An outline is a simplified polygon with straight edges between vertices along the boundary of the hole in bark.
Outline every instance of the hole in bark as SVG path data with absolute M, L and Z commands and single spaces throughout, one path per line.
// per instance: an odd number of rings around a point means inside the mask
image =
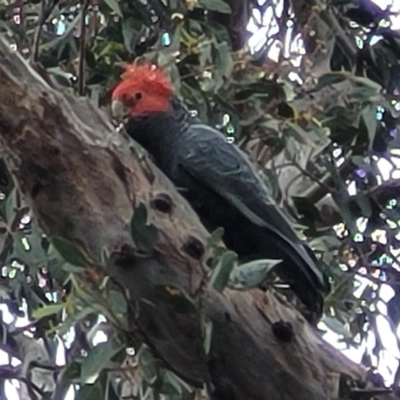
M 49 152 L 49 155 L 54 156 L 59 156 L 60 154 L 60 150 L 57 148 L 53 147 L 49 150 L 48 154 Z
M 43 186 L 41 183 L 37 182 L 33 187 L 31 193 L 32 200 L 33 199 L 35 199 L 38 195 L 41 190 L 42 190 Z
M 72 232 L 74 228 L 74 224 L 69 218 L 65 217 L 63 223 L 63 228 L 66 233 Z
M 132 266 L 132 259 L 129 257 L 120 255 L 120 256 L 114 259 L 114 264 L 118 267 L 120 268 L 127 269 Z
M 134 248 L 126 244 L 122 246 L 120 251 L 114 252 L 110 255 L 110 260 L 112 264 L 119 268 L 125 269 L 132 268 L 137 262 L 137 258 L 149 257 L 149 254 L 143 251 Z
M 227 312 L 225 312 L 224 315 L 225 315 L 225 319 L 229 322 L 233 321 L 232 320 L 232 319 L 229 313 Z
M 125 269 L 132 267 L 132 266 L 134 262 L 133 258 L 134 250 L 130 245 L 124 244 L 119 252 L 114 252 L 110 255 L 110 259 L 111 263 L 120 268 Z
M 281 320 L 282 321 L 275 322 L 272 326 L 272 330 L 277 339 L 285 343 L 287 343 L 291 342 L 294 336 L 294 332 L 292 324 Z
M 190 256 L 195 259 L 199 259 L 203 256 L 205 252 L 205 248 L 203 244 L 202 244 L 200 240 L 194 237 L 190 236 L 185 244 L 183 245 L 182 250 Z
M 155 209 L 163 213 L 168 213 L 168 214 L 172 212 L 173 204 L 172 199 L 169 194 L 165 193 L 159 193 L 151 202 L 151 206 Z

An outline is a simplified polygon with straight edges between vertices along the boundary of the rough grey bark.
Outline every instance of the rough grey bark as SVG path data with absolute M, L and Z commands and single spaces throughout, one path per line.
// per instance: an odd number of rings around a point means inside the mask
M 209 380 L 215 388 L 215 399 L 270 400 L 330 400 L 337 396 L 336 384 L 341 373 L 360 381 L 365 378 L 365 371 L 322 340 L 317 332 L 283 299 L 270 290 L 265 293 L 257 289 L 242 291 L 225 290 L 221 295 L 206 285 L 206 258 L 213 255 L 206 250 L 207 232 L 189 206 L 160 171 L 144 155 L 132 154 L 123 138 L 118 135 L 105 116 L 87 100 L 53 90 L 16 52 L 12 51 L 0 35 L 0 150 L 15 181 L 41 227 L 49 238 L 60 237 L 73 243 L 85 252 L 92 263 L 87 279 L 95 273 L 104 273 L 98 266 L 105 247 L 112 256 L 106 272 L 128 291 L 132 300 L 132 331 L 138 330 L 157 356 L 162 359 L 166 366 L 194 386 Z M 148 256 L 139 255 L 127 227 L 134 209 L 141 203 L 145 204 L 149 214 L 149 221 L 157 227 L 159 235 L 154 252 Z M 157 285 L 172 285 L 197 298 L 192 312 L 184 315 L 177 313 L 172 304 L 161 299 Z M 207 357 L 203 353 L 196 310 L 202 307 L 213 324 L 211 352 Z M 289 344 L 279 340 L 272 330 L 273 325 L 281 320 L 292 324 L 294 335 Z M 156 205 L 161 197 L 170 199 L 172 206 L 167 212 Z

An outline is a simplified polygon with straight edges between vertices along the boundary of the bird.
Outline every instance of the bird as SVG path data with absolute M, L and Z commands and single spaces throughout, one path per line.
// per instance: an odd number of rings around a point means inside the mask
M 298 237 L 285 214 L 272 199 L 268 188 L 245 153 L 236 144 L 228 143 L 224 135 L 216 129 L 203 123 L 200 119 L 188 110 L 184 103 L 174 92 L 173 84 L 163 70 L 149 62 L 126 64 L 120 80 L 115 86 L 111 96 L 111 108 L 114 118 L 124 118 L 126 133 L 150 154 L 158 168 L 169 178 L 198 215 L 203 225 L 211 232 L 222 227 L 224 232 L 222 238 L 226 246 L 237 254 L 240 262 L 262 259 L 271 259 L 282 260 L 274 269 L 279 277 L 288 284 L 297 297 L 316 318 L 321 318 L 323 311 L 323 295 L 330 289 L 326 275 L 322 272 L 317 258 L 309 246 Z

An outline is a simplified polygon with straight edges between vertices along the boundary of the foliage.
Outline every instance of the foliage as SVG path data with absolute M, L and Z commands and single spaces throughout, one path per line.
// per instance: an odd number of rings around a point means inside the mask
M 335 0 L 327 10 L 318 3 L 313 7 L 299 7 L 309 2 L 247 2 L 208 0 L 76 1 L 6 2 L 0 2 L 0 29 L 31 62 L 49 73 L 52 83 L 62 90 L 71 90 L 90 97 L 97 106 L 108 108 L 110 89 L 118 77 L 120 63 L 146 57 L 165 67 L 181 97 L 204 121 L 219 128 L 248 151 L 280 204 L 284 206 L 303 234 L 319 254 L 332 281 L 332 292 L 326 300 L 326 325 L 354 347 L 361 344 L 370 330 L 375 331 L 376 343 L 372 353 L 367 349 L 362 362 L 375 367 L 384 345 L 375 327 L 383 305 L 380 295 L 382 286 L 396 288 L 398 273 L 399 234 L 397 164 L 399 143 L 398 85 L 400 73 L 400 36 L 385 24 L 389 14 L 367 6 L 366 0 L 357 6 L 350 0 Z M 179 380 L 173 373 L 159 369 L 150 352 L 138 339 L 127 336 L 127 312 L 124 294 L 97 270 L 79 249 L 61 241 L 50 242 L 41 232 L 2 162 L 0 166 L 0 220 L 1 300 L 14 317 L 27 316 L 30 336 L 22 335 L 22 330 L 3 321 L 0 336 L 3 350 L 22 361 L 24 368 L 33 370 L 27 389 L 32 396 L 54 391 L 61 399 L 72 384 L 80 385 L 77 399 L 89 399 L 106 394 L 109 399 L 132 395 L 144 398 L 150 393 L 155 398 L 162 394 L 173 399 L 191 392 L 200 398 L 202 394 Z M 253 10 L 252 25 L 264 29 L 260 15 L 271 15 L 267 38 L 252 52 L 236 46 L 237 36 L 246 37 L 247 11 Z M 245 288 L 254 285 L 260 273 L 272 267 L 268 264 L 250 265 L 231 274 L 232 283 Z M 141 236 L 145 250 L 151 249 L 156 233 L 151 225 L 146 225 L 146 210 L 141 207 L 140 221 L 132 221 L 132 234 Z M 232 270 L 231 254 L 227 252 L 214 269 L 210 283 L 222 291 Z M 387 303 L 387 318 L 393 328 L 400 322 L 399 298 L 397 294 Z M 23 368 L 0 366 L 1 392 L 7 378 L 21 378 Z M 392 167 L 390 179 L 384 183 L 377 165 L 383 161 Z M 27 354 L 37 348 L 45 355 L 33 366 Z M 101 330 L 112 339 L 94 346 L 92 338 Z M 58 366 L 55 359 L 62 339 L 66 365 Z M 89 270 L 94 282 L 89 288 L 80 277 Z M 298 43 L 303 40 L 305 54 L 287 43 Z M 205 343 L 209 343 L 210 326 L 204 321 Z M 45 374 L 46 370 L 55 372 L 57 384 Z M 284 51 L 272 51 L 279 42 Z M 21 342 L 29 340 L 24 351 Z M 377 231 L 386 239 L 379 239 Z

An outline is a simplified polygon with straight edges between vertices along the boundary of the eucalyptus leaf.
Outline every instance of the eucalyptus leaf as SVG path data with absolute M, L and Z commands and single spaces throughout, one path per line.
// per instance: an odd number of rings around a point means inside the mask
M 206 355 L 207 353 L 208 355 L 211 349 L 212 339 L 213 326 L 212 321 L 207 318 L 203 318 L 202 321 L 202 326 L 204 334 L 203 344 Z
M 84 249 L 79 249 L 76 245 L 62 238 L 56 237 L 52 239 L 52 243 L 54 247 L 67 262 L 71 264 L 79 267 L 86 266 L 92 264 L 88 257 L 83 250 Z
M 337 72 L 330 72 L 332 73 L 327 73 L 319 77 L 317 87 L 313 90 L 318 91 L 328 86 L 343 82 L 346 78 L 347 77 L 342 74 Z
M 78 383 L 80 382 L 81 370 L 81 362 L 75 361 L 72 362 L 72 363 L 67 366 L 63 374 L 63 378 L 71 382 Z
M 216 85 L 215 89 L 216 93 L 224 83 L 224 78 L 229 79 L 231 76 L 233 69 L 233 61 L 231 52 L 227 42 L 223 42 L 215 45 L 216 55 L 215 66 L 216 64 L 216 72 L 220 75 L 221 79 L 221 85 Z M 213 80 L 217 80 L 216 76 Z
M 372 212 L 372 208 L 371 203 L 368 197 L 363 193 L 359 193 L 352 197 L 357 203 L 360 206 L 362 214 L 363 217 L 368 218 L 371 216 Z
M 231 9 L 229 5 L 223 0 L 199 0 L 195 3 L 196 7 L 203 8 L 204 8 L 211 11 L 216 11 L 222 13 L 231 13 Z
M 211 287 L 220 292 L 225 288 L 229 280 L 230 275 L 232 271 L 235 266 L 235 263 L 237 259 L 237 254 L 233 252 L 228 250 L 221 257 L 217 265 L 212 271 L 209 283 Z
M 254 287 L 256 287 L 263 282 L 268 274 L 276 265 L 280 264 L 282 260 L 257 260 L 244 264 L 236 265 L 232 271 L 229 278 L 229 286 L 239 289 L 248 289 Z
M 82 267 L 79 267 L 75 265 L 71 264 L 67 262 L 68 263 L 63 263 L 62 268 L 65 272 L 72 273 L 81 273 L 85 271 L 86 270 Z
M 47 265 L 48 256 L 42 245 L 42 232 L 35 223 L 32 226 L 31 232 L 29 233 L 18 232 L 14 234 L 14 245 L 13 252 L 10 256 L 10 258 L 17 258 L 21 262 L 32 267 L 36 269 Z
M 40 52 L 44 52 L 48 50 L 50 50 L 54 48 L 67 38 L 69 37 L 69 36 L 77 26 L 79 22 L 81 19 L 81 13 L 80 11 L 71 22 L 66 22 L 67 27 L 66 28 L 63 34 L 46 43 L 40 45 Z
M 175 375 L 168 371 L 165 372 L 163 382 L 160 392 L 164 395 L 169 397 L 167 398 L 169 399 L 173 396 L 177 396 L 177 399 L 181 398 L 183 390 L 182 386 L 181 386 L 179 378 Z
M 80 310 L 74 314 L 67 317 L 58 328 L 58 332 L 60 336 L 62 336 L 66 334 L 77 322 L 82 320 L 88 317 L 93 314 L 94 310 L 93 307 L 84 307 L 84 308 Z
M 121 9 L 117 0 L 104 0 L 105 2 L 109 7 L 112 11 L 120 17 L 124 17 L 123 16 Z
M 377 130 L 377 125 L 376 107 L 370 105 L 366 107 L 365 107 L 361 113 L 361 121 L 359 122 L 362 122 L 367 132 L 369 141 L 369 149 L 371 149 L 374 141 Z
M 127 304 L 125 298 L 121 292 L 115 290 L 111 290 L 109 293 L 109 304 L 112 311 L 116 314 L 122 316 L 127 315 Z
M 139 351 L 138 354 L 139 364 L 143 372 L 144 376 L 145 379 L 149 382 L 153 382 L 155 377 L 157 376 L 157 370 L 156 366 L 154 362 L 154 357 L 150 350 L 146 347 L 142 347 Z M 157 348 L 162 348 L 162 343 L 158 343 Z
M 103 390 L 99 382 L 94 382 L 96 383 L 83 385 L 78 391 L 75 396 L 75 400 L 87 400 L 102 399 L 103 397 Z
M 291 121 L 286 120 L 285 123 L 291 128 L 291 132 L 296 140 L 301 143 L 304 144 L 308 145 L 311 147 L 315 148 L 316 146 L 315 139 L 315 135 L 311 132 L 306 132 L 301 126 L 296 123 L 292 123 Z
M 322 320 L 323 323 L 330 329 L 337 334 L 341 335 L 346 338 L 347 338 L 351 337 L 350 332 L 346 327 L 344 323 L 333 317 L 325 316 L 324 316 Z
M 223 240 L 224 230 L 221 226 L 211 233 L 211 234 L 207 239 L 207 245 L 210 247 L 220 246 Z
M 21 121 L 3 113 L 0 119 L 3 152 L 0 164 L 0 259 L 2 263 L 1 300 L 13 316 L 27 318 L 35 325 L 35 337 L 41 338 L 53 364 L 57 351 L 68 349 L 65 365 L 56 370 L 56 391 L 35 392 L 39 397 L 63 399 L 70 385 L 75 391 L 75 400 L 116 400 L 129 396 L 144 400 L 172 400 L 205 395 L 208 388 L 196 390 L 171 371 L 175 351 L 194 360 L 187 376 L 211 381 L 222 398 L 231 396 L 213 373 L 225 366 L 218 356 L 223 340 L 235 339 L 228 331 L 236 322 L 229 310 L 221 310 L 224 322 L 222 329 L 204 313 L 202 290 L 249 290 L 263 282 L 273 268 L 279 270 L 278 260 L 256 260 L 238 265 L 235 255 L 225 249 L 223 229 L 208 235 L 206 264 L 208 283 L 175 258 L 174 249 L 156 247 L 171 259 L 173 269 L 160 276 L 157 270 L 145 270 L 151 286 L 135 281 L 138 290 L 130 293 L 115 285 L 112 277 L 90 273 L 92 264 L 107 270 L 115 252 L 123 251 L 125 231 L 113 232 L 112 220 L 124 221 L 136 247 L 138 257 L 155 257 L 158 253 L 150 254 L 159 241 L 158 226 L 144 196 L 144 189 L 136 186 L 132 199 L 145 199 L 126 222 L 126 211 L 98 208 L 115 202 L 107 189 L 111 171 L 91 171 L 100 179 L 103 173 L 106 186 L 95 194 L 93 217 L 99 216 L 99 237 L 73 237 L 59 229 L 66 214 L 73 212 L 62 199 L 70 194 L 69 184 L 51 194 L 53 180 L 62 179 L 58 166 L 68 154 L 83 158 L 85 150 L 66 139 L 62 117 L 53 125 L 51 102 L 64 94 L 71 97 L 82 83 L 89 106 L 99 107 L 108 115 L 112 86 L 120 79 L 120 63 L 151 60 L 167 73 L 177 95 L 205 123 L 217 127 L 248 154 L 286 215 L 290 210 L 294 225 L 320 258 L 332 284 L 332 291 L 325 296 L 325 323 L 346 343 L 360 345 L 375 328 L 375 316 L 382 311 L 378 293 L 393 285 L 395 259 L 381 254 L 386 249 L 398 254 L 400 198 L 397 191 L 400 114 L 398 110 L 400 34 L 380 23 L 372 42 L 364 28 L 348 29 L 347 0 L 335 0 L 328 4 L 343 30 L 340 42 L 363 44 L 355 57 L 349 57 L 337 43 L 327 50 L 320 46 L 310 46 L 269 59 L 271 48 L 290 49 L 292 40 L 301 33 L 304 43 L 327 43 L 326 30 L 314 29 L 318 21 L 310 20 L 310 29 L 303 30 L 297 11 L 290 16 L 292 37 L 285 40 L 286 19 L 276 2 L 233 2 L 229 0 L 108 0 L 101 2 L 26 1 L 20 4 L 6 0 L 0 3 L 0 27 L 12 47 L 54 88 L 45 99 L 45 85 L 34 85 L 29 77 L 11 70 L 12 59 L 5 59 L 7 71 L 15 72 L 15 82 L 22 82 L 30 104 L 33 91 L 44 100 L 30 108 L 44 108 L 45 126 L 54 128 L 51 139 L 65 144 L 58 155 L 46 146 L 46 132 L 40 132 L 32 149 L 26 147 L 32 132 L 21 135 Z M 143 149 L 124 133 L 98 141 L 85 134 L 95 152 L 110 146 L 124 147 L 137 160 L 146 160 Z M 24 329 L 17 318 L 15 336 L 3 322 L 3 345 L 19 350 L 13 342 Z M 91 182 L 74 173 L 83 203 L 93 195 Z M 172 310 L 155 321 L 150 312 L 155 306 Z M 99 327 L 107 336 L 107 341 L 91 348 Z M 209 361 L 216 364 L 205 377 L 197 367 Z M 383 349 L 380 341 L 372 350 L 366 347 L 364 360 Z M 388 315 L 396 320 L 398 298 L 394 305 L 387 302 Z M 185 338 L 195 338 L 197 349 L 186 349 Z M 197 327 L 174 337 L 174 329 L 192 327 L 194 321 Z M 39 30 L 38 21 L 44 4 L 46 21 Z M 275 32 L 267 29 L 269 14 L 273 15 Z M 33 60 L 33 48 L 39 44 L 39 59 Z M 35 378 L 36 372 L 27 375 L 26 388 Z M 93 121 L 73 124 L 85 130 Z M 243 372 L 238 364 L 231 366 L 239 375 Z M 38 196 L 36 182 L 45 184 Z M 183 273 L 180 280 L 174 278 L 174 271 Z M 88 5 L 84 21 L 81 6 Z M 134 347 L 134 354 L 127 355 L 125 349 Z M 60 205 L 59 216 L 53 212 L 56 204 Z M 296 171 L 293 160 L 305 171 Z M 109 345 L 118 336 L 120 345 Z M 377 229 L 385 234 L 376 240 Z M 163 222 L 174 223 L 166 214 Z M 11 319 L 5 310 L 0 317 Z M 49 151 L 42 159 L 40 150 Z M 86 34 L 81 36 L 83 21 Z M 38 223 L 48 236 L 42 235 Z
M 124 348 L 123 344 L 119 337 L 114 337 L 104 342 L 100 343 L 91 349 L 88 354 L 84 359 L 82 363 L 81 370 L 81 378 L 82 382 L 85 382 L 97 375 L 106 367 L 111 367 L 115 366 L 115 362 L 111 360 L 120 350 Z
M 133 39 L 135 38 L 136 34 L 136 32 L 134 28 L 134 22 L 133 18 L 127 18 L 122 21 L 122 33 L 125 47 L 127 51 L 131 53 L 133 49 L 132 47 L 133 43 Z
M 56 314 L 60 312 L 65 308 L 62 304 L 50 304 L 52 305 L 47 305 L 39 308 L 33 311 L 32 317 L 38 320 L 42 318 L 50 316 Z

